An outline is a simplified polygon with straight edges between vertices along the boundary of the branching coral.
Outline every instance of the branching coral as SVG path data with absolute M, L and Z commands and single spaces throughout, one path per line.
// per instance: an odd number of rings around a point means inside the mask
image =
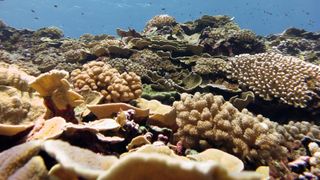
M 246 110 L 240 112 L 228 102 L 225 102 L 222 96 L 214 96 L 211 94 L 204 94 L 196 93 L 194 96 L 186 94 L 181 94 L 181 101 L 174 102 L 174 106 L 177 112 L 177 123 L 179 127 L 178 131 L 176 134 L 177 140 L 181 140 L 184 146 L 188 148 L 196 148 L 205 149 L 209 147 L 216 146 L 238 155 L 244 159 L 254 162 L 263 164 L 269 161 L 273 158 L 278 159 L 285 157 L 287 150 L 283 145 L 285 144 L 284 139 L 281 134 L 275 131 L 275 127 L 271 121 L 261 116 L 254 116 Z
M 139 98 L 142 92 L 142 87 L 140 77 L 133 72 L 125 73 L 120 74 L 117 70 L 111 67 L 110 65 L 103 62 L 93 61 L 84 65 L 82 70 L 78 69 L 73 71 L 71 74 L 71 80 L 74 84 L 75 88 L 79 91 L 88 89 L 100 91 L 108 102 L 127 102 L 133 99 Z
M 297 58 L 274 53 L 260 53 L 262 54 L 250 55 L 239 55 L 230 63 L 232 68 L 232 77 L 239 81 L 240 85 L 245 86 L 254 91 L 254 93 L 266 100 L 271 100 L 274 98 L 278 99 L 282 102 L 297 107 L 305 108 L 319 90 L 320 86 L 320 67 L 303 61 Z

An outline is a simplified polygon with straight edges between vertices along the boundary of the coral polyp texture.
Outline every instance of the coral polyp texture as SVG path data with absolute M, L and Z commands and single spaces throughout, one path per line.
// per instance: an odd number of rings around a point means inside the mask
M 88 90 L 88 89 L 95 90 L 101 92 L 104 96 L 107 102 L 128 102 L 139 97 L 142 93 L 142 86 L 141 81 L 139 76 L 132 72 L 120 74 L 117 70 L 113 68 L 108 64 L 103 62 L 93 61 L 89 63 L 84 65 L 82 70 L 78 69 L 74 70 L 71 74 L 71 79 L 77 91 Z
M 259 54 L 251 55 L 245 54 L 234 57 L 236 58 L 231 62 L 232 72 L 231 70 L 232 77 L 238 80 L 240 85 L 247 87 L 265 100 L 278 99 L 280 102 L 291 105 L 295 107 L 305 108 L 312 99 L 317 96 L 316 92 L 320 89 L 320 67 L 303 61 L 298 58 L 291 56 L 285 56 L 275 53 L 261 53 Z
M 279 159 L 284 157 L 287 152 L 284 139 L 281 134 L 275 131 L 273 123 L 268 119 L 260 115 L 258 117 L 251 114 L 245 109 L 241 112 L 240 112 L 228 102 L 225 102 L 222 96 L 215 96 L 212 94 L 204 94 L 196 93 L 195 95 L 185 94 L 185 93 L 181 95 L 181 101 L 176 101 L 173 105 L 177 112 L 177 123 L 179 127 L 176 135 L 181 141 L 186 148 L 204 149 L 216 146 L 237 155 L 246 160 L 257 163 L 259 162 L 263 164 L 272 159 Z
M 147 31 L 152 28 L 154 28 L 152 27 L 160 28 L 164 26 L 171 26 L 176 24 L 177 23 L 174 17 L 170 16 L 167 14 L 161 14 L 163 15 L 158 15 L 149 20 L 146 25 L 145 30 L 146 31 Z

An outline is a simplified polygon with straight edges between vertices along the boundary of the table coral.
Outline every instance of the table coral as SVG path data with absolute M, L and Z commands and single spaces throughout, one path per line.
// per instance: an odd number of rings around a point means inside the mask
M 84 65 L 82 70 L 78 69 L 74 70 L 71 74 L 71 80 L 74 84 L 76 90 L 80 91 L 89 89 L 99 91 L 103 94 L 107 102 L 129 102 L 130 100 L 138 98 L 142 93 L 142 87 L 140 77 L 133 72 L 125 73 L 120 74 L 117 70 L 111 67 L 110 65 L 102 62 L 93 61 L 89 63 Z
M 233 78 L 237 79 L 241 85 L 247 87 L 265 100 L 278 99 L 280 102 L 302 108 L 307 107 L 309 102 L 316 96 L 316 92 L 319 91 L 320 85 L 320 67 L 303 61 L 297 58 L 290 56 L 284 56 L 280 54 L 272 53 L 263 53 L 259 54 L 251 55 L 246 54 L 237 56 L 230 64 L 232 68 L 231 74 Z

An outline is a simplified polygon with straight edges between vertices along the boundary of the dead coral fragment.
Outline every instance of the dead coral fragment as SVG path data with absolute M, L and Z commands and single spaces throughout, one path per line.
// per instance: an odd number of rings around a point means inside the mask
M 170 106 L 161 104 L 162 103 L 156 100 L 151 100 L 149 101 L 142 98 L 140 98 L 136 101 L 138 102 L 137 106 L 143 109 L 149 109 L 150 111 L 150 115 L 148 121 L 148 123 L 167 127 L 176 129 L 175 128 L 177 127 L 176 122 L 176 112 L 174 108 Z
M 77 91 L 87 90 L 89 89 L 98 91 L 102 93 L 108 102 L 127 102 L 131 100 L 139 97 L 142 93 L 142 87 L 140 77 L 133 72 L 120 74 L 117 70 L 111 67 L 110 65 L 103 62 L 93 61 L 84 65 L 82 70 L 78 69 L 74 70 L 71 74 L 71 79 Z
M 65 119 L 64 119 L 60 117 L 55 117 L 48 120 L 44 121 L 42 126 L 39 130 L 38 128 L 30 134 L 28 140 L 44 140 L 58 137 L 59 136 L 63 133 L 66 123 Z
M 93 179 L 97 178 L 101 174 L 106 170 L 110 168 L 110 167 L 119 160 L 114 156 L 106 156 L 100 155 L 86 149 L 78 148 L 80 147 L 72 146 L 65 142 L 57 140 L 48 140 L 43 144 L 43 148 L 48 154 L 56 159 L 65 169 L 73 171 L 80 176 L 84 178 Z
M 8 179 L 9 180 L 13 180 L 22 179 L 20 180 L 27 179 L 35 179 L 33 180 L 40 179 L 45 179 L 49 178 L 47 169 L 43 160 L 40 156 L 35 156 L 30 160 L 22 167 L 12 174 Z
M 236 56 L 235 60 L 231 62 L 232 71 L 231 73 L 233 78 L 237 79 L 241 85 L 245 86 L 254 91 L 254 93 L 266 100 L 279 99 L 279 101 L 296 107 L 305 108 L 316 94 L 315 91 L 319 90 L 320 86 L 320 67 L 303 61 L 297 58 L 290 56 L 284 56 L 280 54 L 272 53 L 260 53 L 262 54 L 248 55 L 248 54 Z
M 0 177 L 4 179 L 6 179 L 20 168 L 26 163 L 35 155 L 40 151 L 40 142 L 36 141 L 32 141 L 32 142 L 25 143 L 17 146 L 15 146 L 7 150 L 0 153 Z

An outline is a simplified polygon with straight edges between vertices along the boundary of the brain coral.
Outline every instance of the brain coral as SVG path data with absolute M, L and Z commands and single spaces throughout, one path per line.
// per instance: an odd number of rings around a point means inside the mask
M 183 93 L 181 96 L 181 101 L 176 101 L 173 105 L 177 112 L 177 123 L 179 128 L 176 134 L 177 140 L 181 140 L 181 141 L 185 147 L 190 148 L 207 149 L 205 148 L 216 146 L 241 157 L 242 159 L 263 164 L 272 159 L 279 159 L 285 157 L 287 150 L 284 145 L 285 141 L 282 135 L 275 131 L 275 126 L 270 120 L 261 116 L 262 115 L 254 116 L 245 109 L 241 112 L 240 112 L 228 102 L 225 102 L 222 96 L 215 96 L 212 94 L 204 94 L 196 93 L 193 97 L 192 95 Z
M 316 91 L 319 91 L 320 85 L 320 67 L 291 56 L 284 56 L 280 54 L 272 53 L 262 53 L 258 54 L 252 55 L 245 54 L 237 56 L 231 63 L 232 71 L 232 77 L 239 81 L 240 85 L 245 86 L 254 91 L 254 93 L 266 100 L 278 99 L 282 102 L 297 107 L 305 108 L 312 99 L 312 98 L 316 96 Z
M 82 70 L 78 69 L 72 71 L 71 76 L 71 80 L 74 85 L 76 90 L 80 91 L 89 89 L 99 91 L 104 95 L 105 99 L 109 102 L 127 102 L 133 99 L 139 98 L 142 92 L 142 87 L 140 77 L 133 72 L 125 73 L 120 74 L 117 70 L 113 68 L 108 64 L 103 62 L 93 61 L 84 65 Z

